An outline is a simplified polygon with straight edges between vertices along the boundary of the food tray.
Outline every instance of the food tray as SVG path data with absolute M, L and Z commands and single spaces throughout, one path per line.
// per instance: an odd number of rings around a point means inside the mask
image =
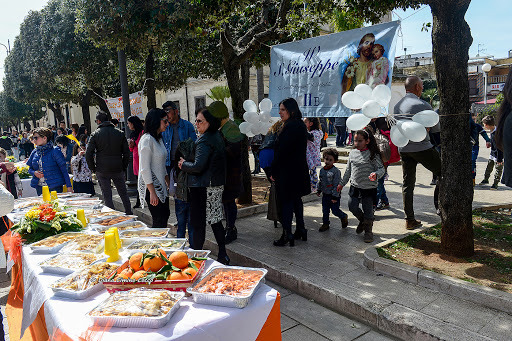
M 125 213 L 111 210 L 112 211 L 98 212 L 90 213 L 87 217 L 91 223 L 105 219 L 106 219 L 118 216 L 125 215 Z
M 104 245 L 104 235 L 96 233 L 89 233 L 91 234 L 86 234 L 82 237 L 77 237 L 76 239 L 69 242 L 60 250 L 61 253 L 78 252 L 86 252 L 99 253 L 103 251 Z M 82 239 L 91 237 L 94 236 L 98 240 L 97 244 L 92 244 L 94 240 L 88 240 L 87 245 L 83 246 L 77 245 L 77 242 L 81 242 Z
M 163 289 L 171 291 L 181 291 L 185 292 L 188 287 L 195 281 L 200 278 L 204 270 L 206 261 L 201 264 L 196 275 L 192 279 L 186 280 L 175 280 L 171 281 L 165 280 L 155 280 L 151 283 L 143 282 L 133 282 L 129 280 L 121 281 L 106 281 L 102 283 L 110 294 L 119 291 L 124 291 L 136 288 L 145 287 L 151 289 Z M 189 258 L 196 257 L 202 257 L 207 258 L 210 253 L 209 250 L 185 250 Z M 127 261 L 117 269 L 116 273 L 119 273 L 128 267 L 129 265 L 128 261 Z M 131 255 L 137 252 L 131 252 L 130 255 Z
M 253 268 L 230 266 L 224 266 L 220 267 L 215 267 L 211 269 L 199 280 L 191 287 L 187 288 L 187 293 L 192 294 L 194 302 L 201 304 L 213 305 L 237 308 L 243 308 L 248 305 L 252 297 L 263 281 L 266 274 L 267 274 L 267 270 L 262 268 Z M 242 270 L 245 272 L 257 272 L 261 274 L 261 277 L 258 282 L 248 294 L 241 296 L 235 296 L 223 294 L 206 293 L 198 292 L 197 289 L 213 277 L 221 272 L 229 271 L 233 271 Z
M 104 289 L 104 287 L 101 281 L 93 286 L 89 287 L 85 290 L 77 291 L 69 289 L 54 287 L 54 283 L 55 284 L 59 282 L 65 281 L 69 278 L 76 276 L 80 272 L 75 272 L 66 276 L 56 281 L 50 286 L 56 296 L 80 300 L 86 299 L 88 297 Z M 85 272 L 89 270 L 90 266 L 88 268 L 80 271 L 81 272 Z M 109 270 L 112 271 L 114 270 Z
M 33 243 L 29 245 L 33 253 L 43 253 L 50 254 L 59 252 L 64 246 L 68 244 L 71 240 L 66 241 L 58 245 L 52 246 L 54 247 L 42 246 L 35 246 L 33 245 L 44 241 L 51 238 L 52 239 L 58 236 L 75 235 L 77 237 L 81 235 L 85 235 L 84 233 L 80 232 L 66 232 L 59 234 L 51 236 L 50 236 L 40 241 Z
M 118 232 L 120 233 L 124 231 L 139 230 L 146 229 L 149 227 L 144 223 L 139 221 L 133 220 L 129 220 L 131 221 L 124 222 L 117 225 L 111 226 L 104 226 L 95 224 L 91 224 L 91 227 L 95 229 L 98 232 L 103 234 L 107 230 L 112 227 L 116 227 L 118 228 Z
M 135 230 L 131 231 L 127 230 L 120 232 L 120 238 L 138 240 L 142 238 L 146 240 L 149 239 L 159 239 L 166 238 L 169 233 L 170 229 L 168 228 L 149 228 L 142 230 Z M 156 235 L 150 235 L 154 233 Z
M 150 328 L 154 329 L 164 327 L 170 320 L 173 315 L 179 310 L 181 301 L 185 294 L 182 292 L 171 292 L 171 297 L 177 301 L 175 303 L 168 313 L 163 316 L 159 317 L 124 316 L 94 316 L 90 315 L 91 312 L 99 307 L 116 294 L 112 295 L 86 314 L 90 318 L 92 319 L 94 323 L 102 326 L 111 325 L 114 327 L 137 328 Z
M 123 226 L 132 224 L 133 226 L 133 221 L 137 219 L 137 216 L 133 215 L 122 215 L 116 217 L 103 219 L 101 220 L 97 220 L 95 223 L 91 224 L 95 229 L 102 233 L 112 227 L 121 227 Z M 101 222 L 115 218 L 117 218 L 120 217 L 126 218 L 126 220 L 106 226 L 107 225 L 102 225 Z M 136 222 L 144 225 L 144 228 L 148 228 L 146 227 L 148 226 L 141 222 Z
M 42 262 L 38 264 L 42 269 L 44 273 L 52 273 L 64 275 L 68 275 L 76 271 L 79 271 L 83 269 L 83 267 L 69 268 L 56 266 L 44 265 L 44 263 L 53 259 L 60 256 L 67 255 L 84 254 L 91 257 L 95 258 L 95 260 L 89 264 L 84 266 L 88 266 L 93 264 L 101 260 L 107 260 L 106 256 L 102 254 L 80 253 L 71 253 L 67 254 L 58 254 L 49 258 Z
M 143 239 L 129 239 L 131 240 L 136 240 L 128 246 L 127 250 L 135 252 L 144 252 L 150 250 L 150 249 L 161 248 L 165 250 L 174 250 L 172 251 L 182 250 L 186 242 L 186 238 L 177 238 L 169 239 L 171 238 L 159 239 L 149 239 L 145 238 Z

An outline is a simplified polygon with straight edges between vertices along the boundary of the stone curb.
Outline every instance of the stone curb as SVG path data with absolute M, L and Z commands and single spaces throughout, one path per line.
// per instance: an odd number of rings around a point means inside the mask
M 370 248 L 365 251 L 363 263 L 368 269 L 415 284 L 459 298 L 501 311 L 508 313 L 512 313 L 512 294 L 495 289 L 486 287 L 434 272 L 380 257 L 377 252 L 376 248 Z

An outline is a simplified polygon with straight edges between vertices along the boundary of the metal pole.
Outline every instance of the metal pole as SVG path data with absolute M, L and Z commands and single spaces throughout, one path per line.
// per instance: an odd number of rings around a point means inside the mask
M 124 50 L 118 50 L 119 74 L 120 74 L 121 92 L 123 101 L 123 105 L 124 119 L 126 123 L 131 115 L 130 103 L 128 85 L 127 77 L 126 56 Z M 134 156 L 130 155 L 130 161 L 127 170 L 127 186 L 136 186 L 135 176 L 133 173 L 133 157 Z M 130 137 L 130 132 L 128 128 L 126 128 L 125 131 L 126 138 L 129 139 Z
M 484 104 L 487 104 L 487 72 L 484 71 Z

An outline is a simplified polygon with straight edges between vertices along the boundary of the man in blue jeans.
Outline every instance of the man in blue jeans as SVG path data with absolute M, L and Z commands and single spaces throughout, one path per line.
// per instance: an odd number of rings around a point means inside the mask
M 166 164 L 167 172 L 170 178 L 174 173 L 173 169 L 177 164 L 175 157 L 179 142 L 189 139 L 190 137 L 194 142 L 197 138 L 193 125 L 189 121 L 181 119 L 179 115 L 179 111 L 175 103 L 171 101 L 167 101 L 162 105 L 163 109 L 167 114 L 169 124 L 165 131 L 162 134 L 162 138 L 167 151 Z M 189 203 L 175 198 L 175 211 L 178 225 L 177 234 L 177 238 L 185 238 L 187 226 L 188 224 L 189 236 L 189 240 L 191 240 L 193 232 L 189 223 Z M 174 184 L 173 180 L 170 184 Z

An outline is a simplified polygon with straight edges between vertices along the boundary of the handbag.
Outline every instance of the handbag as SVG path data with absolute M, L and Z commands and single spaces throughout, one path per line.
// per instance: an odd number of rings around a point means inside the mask
M 268 202 L 267 219 L 270 220 L 275 221 L 279 221 L 280 219 L 280 210 L 277 196 L 277 192 L 276 187 L 274 182 L 272 182 L 269 188 L 268 193 Z

